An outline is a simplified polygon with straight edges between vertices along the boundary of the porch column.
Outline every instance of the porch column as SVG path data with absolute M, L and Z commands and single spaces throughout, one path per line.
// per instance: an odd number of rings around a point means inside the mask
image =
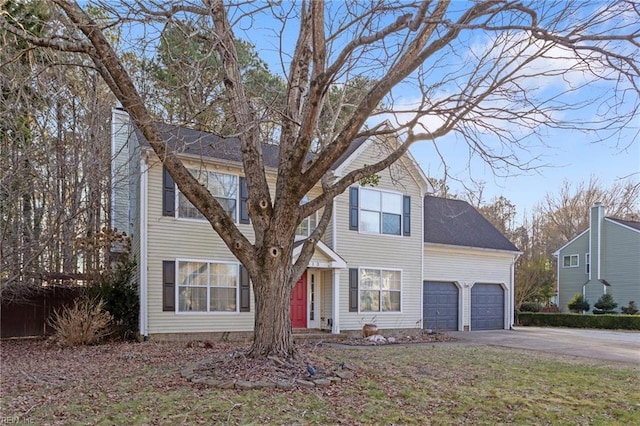
M 331 331 L 332 334 L 340 334 L 339 315 L 339 305 L 340 307 L 339 298 L 340 269 L 335 269 L 333 270 L 332 293 L 332 309 L 333 323 Z

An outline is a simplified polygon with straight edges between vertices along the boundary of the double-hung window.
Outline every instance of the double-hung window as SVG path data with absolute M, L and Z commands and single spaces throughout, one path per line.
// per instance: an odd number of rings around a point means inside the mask
M 206 187 L 217 200 L 228 214 L 236 221 L 236 217 L 238 190 L 238 180 L 237 176 L 215 172 L 210 172 L 206 170 L 189 169 L 190 173 L 197 179 L 199 183 Z M 182 193 L 178 193 L 178 216 L 182 218 L 204 219 L 203 215 L 192 205 Z
M 563 256 L 563 267 L 565 268 L 569 268 L 578 267 L 579 265 L 579 255 L 577 254 L 573 254 L 571 255 L 567 255 Z
M 178 311 L 183 312 L 237 312 L 239 274 L 238 264 L 233 263 L 221 263 L 194 261 L 178 261 Z
M 360 269 L 359 276 L 359 302 L 360 312 L 401 312 L 401 271 L 397 270 L 371 269 Z
M 360 229 L 364 232 L 394 235 L 402 235 L 403 198 L 401 194 L 380 191 L 371 189 L 360 188 Z

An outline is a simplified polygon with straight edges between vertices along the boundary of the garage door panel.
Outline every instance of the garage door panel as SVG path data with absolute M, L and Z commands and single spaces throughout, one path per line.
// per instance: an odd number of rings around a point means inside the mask
M 491 330 L 504 328 L 504 289 L 498 284 L 486 284 L 478 283 L 473 286 L 471 290 L 471 330 Z
M 451 282 L 429 282 L 425 281 L 423 289 L 423 324 L 425 329 L 431 329 L 437 331 L 454 331 L 458 330 L 458 301 L 459 299 L 457 286 Z

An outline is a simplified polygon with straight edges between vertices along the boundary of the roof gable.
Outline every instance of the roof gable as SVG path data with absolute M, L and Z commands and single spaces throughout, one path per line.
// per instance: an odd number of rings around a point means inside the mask
M 424 200 L 424 242 L 459 246 L 483 248 L 519 252 L 516 246 L 512 243 L 473 207 L 465 201 L 449 199 L 431 196 L 426 196 Z
M 631 229 L 637 232 L 640 232 L 640 222 L 636 221 L 624 220 L 611 217 L 605 217 L 605 220 L 618 224 Z

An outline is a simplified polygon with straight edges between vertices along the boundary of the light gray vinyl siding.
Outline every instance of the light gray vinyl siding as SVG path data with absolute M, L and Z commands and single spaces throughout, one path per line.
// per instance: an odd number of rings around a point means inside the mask
M 125 231 L 129 233 L 129 176 L 130 158 L 128 141 L 131 131 L 128 115 L 123 111 L 114 109 L 112 112 L 112 144 L 111 183 L 112 189 L 111 224 L 112 228 L 116 228 L 120 231 Z
M 462 327 L 470 327 L 470 289 L 474 283 L 487 283 L 503 285 L 509 301 L 511 297 L 510 292 L 513 287 L 511 282 L 512 276 L 512 265 L 514 254 L 470 248 L 459 248 L 452 246 L 443 246 L 426 244 L 424 248 L 424 281 L 432 281 L 455 282 L 462 291 Z
M 148 228 L 148 281 L 149 333 L 223 332 L 228 331 L 253 331 L 254 312 L 253 295 L 251 293 L 251 313 L 178 313 L 162 311 L 162 262 L 166 260 L 185 259 L 213 261 L 237 261 L 221 239 L 213 230 L 207 221 L 187 220 L 162 216 L 162 166 L 157 160 L 149 167 Z M 238 225 L 243 233 L 253 240 L 252 225 Z
M 349 275 L 347 271 L 340 271 L 340 330 L 358 330 L 366 323 L 376 323 L 380 329 L 399 328 L 421 328 L 422 266 L 422 200 L 424 195 L 418 183 L 399 162 L 390 170 L 385 170 L 379 173 L 381 179 L 379 184 L 375 189 L 391 191 L 411 196 L 411 237 L 370 234 L 349 230 L 349 190 L 336 197 L 336 229 L 335 242 L 338 254 L 347 262 L 348 268 L 368 268 L 402 270 L 401 313 L 389 312 L 365 313 L 349 312 Z M 366 149 L 344 172 L 345 174 L 354 169 L 379 161 L 380 150 L 373 145 Z
M 612 285 L 608 290 L 613 296 L 619 307 L 627 306 L 631 300 L 640 305 L 640 232 L 625 227 L 617 223 L 605 220 L 603 224 L 603 255 L 602 270 L 603 278 Z
M 139 285 L 141 277 L 140 273 L 141 251 L 140 204 L 142 195 L 141 192 L 141 178 L 142 168 L 140 156 L 140 151 L 135 137 L 131 137 L 129 144 L 130 159 L 129 164 L 129 210 L 128 217 L 129 223 L 128 230 L 131 241 L 131 253 L 133 258 L 137 262 L 135 274 Z
M 589 249 L 589 232 L 586 232 L 577 238 L 565 247 L 560 250 L 558 256 L 558 278 L 559 282 L 558 307 L 564 312 L 568 312 L 567 305 L 576 293 L 582 293 L 583 287 L 587 282 L 589 278 L 585 268 L 585 255 Z M 564 256 L 573 255 L 578 255 L 579 261 L 578 267 L 570 267 L 564 268 L 563 261 Z M 595 272 L 592 268 L 592 278 L 596 278 Z M 594 301 L 590 301 L 592 305 Z

